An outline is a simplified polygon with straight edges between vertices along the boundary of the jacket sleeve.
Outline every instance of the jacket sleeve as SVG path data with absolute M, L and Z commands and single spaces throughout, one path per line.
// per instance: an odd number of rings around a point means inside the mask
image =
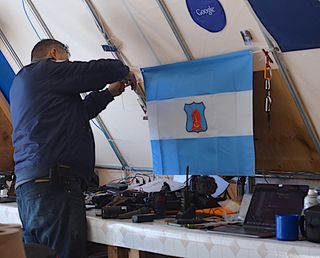
M 74 62 L 67 61 L 61 62 L 56 62 L 49 59 L 49 74 L 48 78 L 52 80 L 53 88 L 56 92 L 73 94 L 93 91 L 97 91 L 103 89 L 107 84 L 115 82 L 124 79 L 128 75 L 129 71 L 129 67 L 123 64 L 120 60 L 110 59 L 102 59 L 98 60 L 94 60 L 87 62 L 82 62 L 78 61 Z
M 108 89 L 99 92 L 97 91 L 92 92 L 85 97 L 82 103 L 85 111 L 87 115 L 87 119 L 89 120 L 94 118 L 103 110 L 104 110 L 109 103 L 114 100 L 113 96 L 112 96 L 108 90 Z

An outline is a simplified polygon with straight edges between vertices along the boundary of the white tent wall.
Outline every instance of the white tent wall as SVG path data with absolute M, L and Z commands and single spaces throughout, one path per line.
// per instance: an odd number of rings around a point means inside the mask
M 156 0 L 96 0 L 92 2 L 101 16 L 112 39 L 130 65 L 137 68 L 177 62 L 187 60 Z M 244 49 L 253 48 L 255 52 L 254 59 L 254 70 L 262 70 L 264 63 L 264 57 L 260 50 L 268 47 L 260 28 L 245 0 L 237 1 L 220 0 L 227 15 L 227 26 L 220 33 L 211 33 L 201 28 L 194 23 L 188 12 L 185 1 L 179 0 L 162 1 L 166 4 L 180 32 L 194 58 L 206 57 Z M 98 29 L 84 0 L 60 0 L 50 1 L 32 0 L 34 5 L 55 38 L 69 45 L 71 52 L 71 60 L 87 60 L 101 58 L 113 58 L 111 53 L 103 51 L 101 45 L 106 44 L 105 40 Z M 120 151 L 129 166 L 140 167 L 152 167 L 151 147 L 149 141 L 149 135 L 148 122 L 142 119 L 144 114 L 137 101 L 137 95 L 127 89 L 124 94 L 109 105 L 101 116 Z M 295 82 L 309 114 L 319 133 L 320 129 L 320 113 L 317 104 L 320 93 L 316 86 L 320 80 L 319 65 L 320 56 L 319 49 L 314 50 L 290 52 L 283 54 L 287 67 Z M 6 36 L 24 65 L 29 63 L 31 50 L 38 40 L 23 10 L 22 0 L 0 0 L 0 27 Z M 97 165 L 121 165 L 102 132 L 92 125 L 95 136 L 96 146 Z M 245 46 L 240 33 L 241 30 L 249 30 L 254 38 L 251 46 Z M 44 32 L 36 21 L 30 9 L 26 6 L 29 15 L 40 37 L 47 38 Z M 1 42 L 1 49 L 16 72 L 18 68 Z
M 319 103 L 320 95 L 320 49 L 311 49 L 313 50 L 308 50 L 289 52 L 283 54 L 283 57 L 286 64 L 288 70 L 292 78 L 303 103 L 304 103 L 305 109 L 308 113 L 315 128 L 319 138 L 320 136 L 320 107 Z
M 183 53 L 159 8 L 155 1 L 145 1 L 141 0 L 131 1 L 120 1 L 93 1 L 105 22 L 109 28 L 115 43 L 120 43 L 120 50 L 127 58 L 132 65 L 138 67 L 154 66 L 165 63 L 169 63 L 186 60 Z
M 134 66 L 141 67 L 152 66 L 160 64 L 172 63 L 187 60 L 160 8 L 156 0 L 127 0 L 109 1 L 98 0 L 93 1 L 101 15 L 110 29 L 116 42 L 121 42 L 121 50 Z M 221 1 L 225 8 L 227 19 L 227 25 L 225 29 L 218 33 L 209 33 L 195 24 L 188 12 L 185 1 L 177 0 L 163 1 L 168 8 L 179 30 L 194 58 L 198 58 L 216 55 L 248 48 L 244 44 L 239 31 L 247 29 L 252 33 L 254 38 L 252 47 L 256 49 L 268 48 L 267 44 L 261 31 L 258 25 L 244 1 L 239 1 L 232 3 L 229 1 Z M 261 52 L 256 54 L 255 61 L 255 70 L 259 70 L 263 69 L 263 56 Z
M 244 1 L 228 1 L 226 0 L 220 1 L 223 6 L 224 7 L 227 19 L 227 24 L 225 28 L 218 33 L 211 33 L 203 29 L 194 23 L 187 9 L 185 1 L 175 0 L 168 1 L 164 1 L 167 5 L 171 15 L 175 21 L 194 57 L 195 58 L 199 58 L 217 55 L 244 49 L 249 48 L 244 45 L 240 32 L 241 30 L 249 30 L 252 34 L 253 38 L 252 47 L 260 50 L 263 48 L 268 48 L 267 44 L 256 21 Z M 263 70 L 263 61 L 264 61 L 261 51 L 257 53 L 254 59 L 256 61 L 254 65 L 254 70 Z
M 2 31 L 8 40 L 23 64 L 27 64 L 30 63 L 30 53 L 32 48 L 37 41 L 37 37 L 32 28 L 29 24 L 24 14 L 22 6 L 20 1 L 12 1 L 0 0 L 0 27 Z M 11 66 L 15 72 L 18 72 L 20 68 L 15 63 L 7 49 L 4 45 L 2 41 L 0 41 L 0 48 L 3 53 L 6 57 Z

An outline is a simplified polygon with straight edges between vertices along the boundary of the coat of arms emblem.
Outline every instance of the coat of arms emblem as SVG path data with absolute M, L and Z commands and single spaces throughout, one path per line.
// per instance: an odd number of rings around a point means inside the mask
M 195 132 L 197 133 L 207 131 L 207 124 L 204 112 L 205 108 L 205 106 L 203 102 L 198 103 L 192 102 L 194 103 L 186 104 L 184 106 L 184 111 L 185 111 L 187 115 L 186 128 L 187 132 Z

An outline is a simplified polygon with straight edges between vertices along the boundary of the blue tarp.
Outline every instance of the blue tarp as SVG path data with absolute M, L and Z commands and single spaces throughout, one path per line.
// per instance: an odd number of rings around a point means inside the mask
M 279 45 L 282 51 L 291 51 L 318 48 L 320 48 L 320 2 L 317 0 L 267 0 L 249 0 L 250 3 L 253 9 L 260 20 Z
M 0 50 L 0 90 L 3 94 L 9 103 L 9 91 L 13 80 L 15 76 L 15 74 L 2 52 Z

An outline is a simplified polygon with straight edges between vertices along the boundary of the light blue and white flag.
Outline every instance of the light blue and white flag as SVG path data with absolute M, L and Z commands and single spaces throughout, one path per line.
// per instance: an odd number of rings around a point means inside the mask
M 253 175 L 255 170 L 255 162 L 253 138 L 252 91 L 252 54 L 248 50 L 214 57 L 191 61 L 146 68 L 142 69 L 146 92 L 148 116 L 151 140 L 154 172 L 158 174 L 185 174 L 186 166 L 190 166 L 190 174 L 214 175 Z

